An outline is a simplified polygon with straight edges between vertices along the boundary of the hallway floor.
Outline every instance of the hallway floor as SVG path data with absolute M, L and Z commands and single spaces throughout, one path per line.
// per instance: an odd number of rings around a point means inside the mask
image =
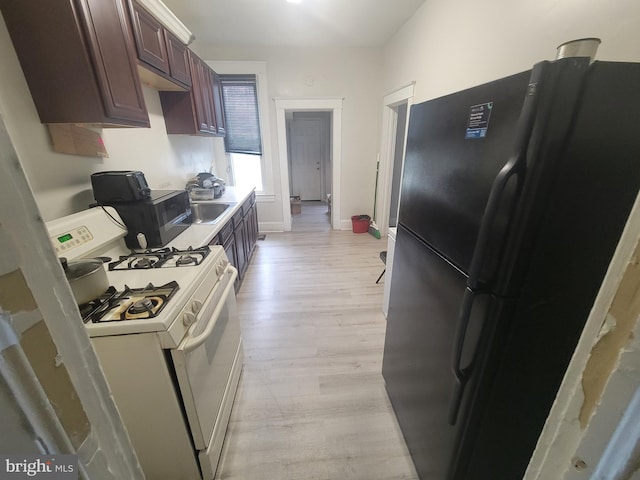
M 310 233 L 329 233 L 330 229 L 330 215 L 327 203 L 318 201 L 302 201 L 301 214 L 292 215 L 292 231 L 295 233 L 309 232 Z
M 330 230 L 326 204 L 314 201 L 318 205 L 303 205 L 303 214 L 293 217 L 293 232 L 268 233 L 265 240 L 258 243 L 238 297 L 245 351 L 245 364 L 216 479 L 244 480 L 388 480 L 417 478 L 385 391 L 381 368 L 385 329 L 385 320 L 381 310 L 383 284 L 374 284 L 383 267 L 378 253 L 386 248 L 386 240 L 376 240 L 372 235 Z

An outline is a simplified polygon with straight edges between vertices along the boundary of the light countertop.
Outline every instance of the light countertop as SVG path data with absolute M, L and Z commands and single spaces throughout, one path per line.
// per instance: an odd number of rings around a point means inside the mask
M 206 245 L 214 238 L 240 208 L 242 204 L 250 195 L 254 189 L 242 189 L 232 186 L 227 186 L 222 197 L 214 200 L 208 200 L 204 201 L 198 200 L 197 203 L 222 203 L 231 204 L 231 207 L 225 211 L 215 224 L 193 224 L 167 245 L 169 247 L 174 247 L 182 249 L 190 246 L 195 248 Z

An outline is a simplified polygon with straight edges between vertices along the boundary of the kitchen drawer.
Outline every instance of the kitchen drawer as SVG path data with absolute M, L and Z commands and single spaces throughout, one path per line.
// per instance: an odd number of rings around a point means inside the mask
M 233 234 L 234 226 L 232 220 L 229 220 L 226 224 L 220 231 L 217 236 L 218 240 L 219 240 L 219 244 L 224 245 Z
M 255 202 L 255 196 L 253 200 L 253 202 L 251 197 L 250 197 L 243 203 L 242 208 L 243 216 L 246 216 L 251 210 Z

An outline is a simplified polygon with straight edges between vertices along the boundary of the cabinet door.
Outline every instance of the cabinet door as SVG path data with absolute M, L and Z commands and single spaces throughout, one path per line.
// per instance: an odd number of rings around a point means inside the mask
M 248 198 L 243 206 L 243 211 L 246 212 L 244 216 L 246 255 L 247 260 L 249 260 L 255 246 L 257 239 L 257 227 L 255 213 L 255 204 L 252 204 L 252 199 Z
M 170 71 L 168 56 L 163 26 L 150 14 L 136 2 L 131 2 L 131 7 L 133 30 L 138 57 L 142 61 L 156 68 L 167 75 Z
M 203 68 L 203 72 L 202 95 L 204 103 L 207 125 L 207 132 L 214 134 L 216 133 L 215 118 L 213 99 L 213 88 L 212 71 L 205 62 L 201 61 Z
M 220 79 L 218 75 L 215 71 L 212 71 L 212 85 L 213 103 L 216 132 L 219 136 L 223 136 L 226 134 L 226 130 L 223 103 L 222 88 Z
M 172 78 L 186 86 L 191 86 L 191 73 L 189 67 L 189 63 L 188 48 L 176 37 L 170 31 L 164 30 L 166 42 L 169 64 L 169 72 Z
M 236 248 L 235 237 L 232 235 L 223 246 L 227 257 L 230 263 L 240 271 L 237 253 Z M 237 292 L 239 291 L 241 279 L 239 274 L 236 280 L 234 286 L 235 291 Z
M 209 128 L 209 124 L 207 116 L 207 112 L 205 106 L 205 73 L 203 61 L 190 52 L 190 65 L 192 73 L 192 87 L 191 94 L 193 98 L 193 103 L 196 123 L 198 131 L 203 132 L 208 132 Z
M 247 214 L 244 218 L 245 243 L 245 249 L 247 260 L 247 262 L 250 258 L 253 250 L 252 235 L 252 218 L 251 213 L 249 210 Z
M 251 241 L 252 247 L 251 245 L 252 252 L 258 240 L 259 231 L 258 222 L 257 208 L 257 204 L 253 203 L 250 214 L 251 222 Z
M 1 0 L 0 8 L 42 123 L 66 123 L 139 126 L 150 126 L 138 74 L 130 27 L 123 0 L 65 0 L 38 2 Z
M 234 232 L 237 256 L 239 276 L 243 277 L 247 267 L 247 255 L 246 234 L 244 218 L 240 215 L 234 218 L 235 231 Z
M 133 37 L 129 26 L 124 4 L 121 0 L 80 0 L 79 3 L 88 38 L 89 54 L 92 59 L 107 119 L 118 119 L 142 122 L 149 126 L 148 118 L 142 90 L 137 72 L 137 66 L 132 49 Z

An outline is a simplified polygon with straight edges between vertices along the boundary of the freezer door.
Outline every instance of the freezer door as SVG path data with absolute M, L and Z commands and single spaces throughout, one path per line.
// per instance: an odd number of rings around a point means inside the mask
M 466 276 L 400 225 L 397 234 L 395 255 L 382 370 L 388 394 L 417 470 L 423 479 L 445 480 L 456 445 L 456 436 L 461 422 L 449 424 L 452 396 L 458 390 L 458 381 L 452 369 L 457 335 L 458 318 L 466 289 Z M 466 352 L 463 357 L 470 358 Z M 469 362 L 463 358 L 462 363 Z
M 410 116 L 403 176 L 399 221 L 464 272 L 468 272 L 480 225 L 494 179 L 512 152 L 516 127 L 527 91 L 531 72 L 527 71 L 470 89 L 412 106 Z M 505 228 L 498 223 L 496 229 Z

